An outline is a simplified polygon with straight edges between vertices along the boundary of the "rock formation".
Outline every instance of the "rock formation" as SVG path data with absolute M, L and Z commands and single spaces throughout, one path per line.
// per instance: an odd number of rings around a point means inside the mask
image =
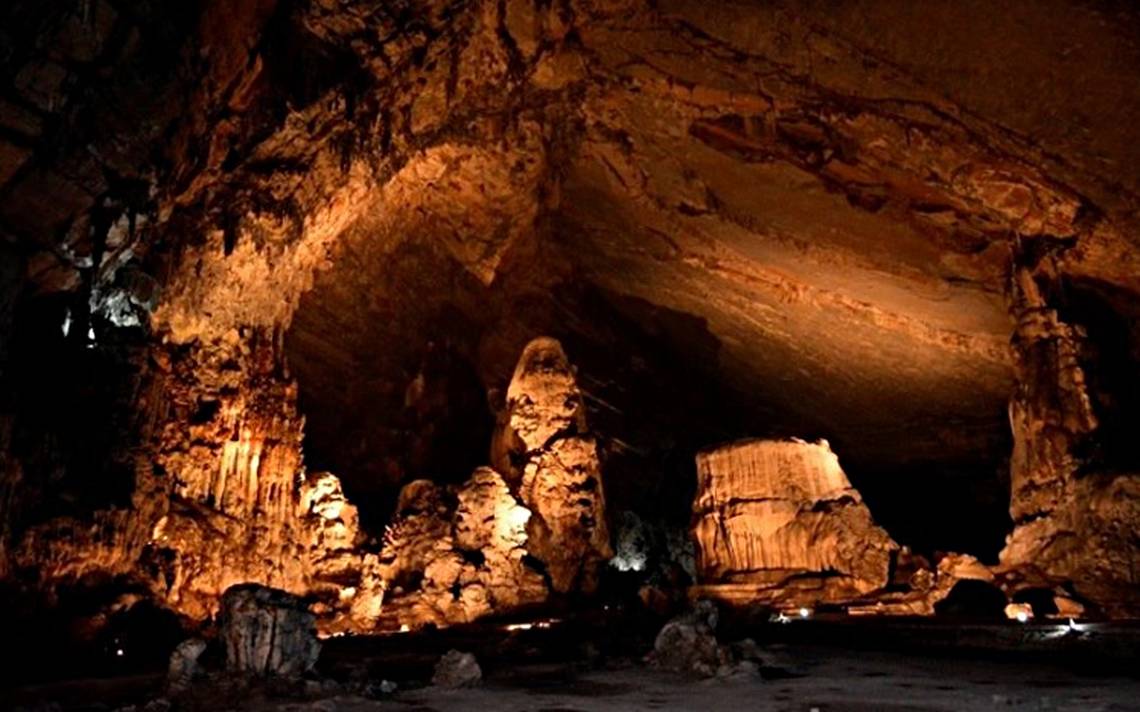
M 191 686 L 195 677 L 201 674 L 199 659 L 207 647 L 207 642 L 199 638 L 190 638 L 179 644 L 171 654 L 167 672 L 166 685 L 167 694 L 177 695 L 188 690 Z
M 691 610 L 673 618 L 664 625 L 655 638 L 651 661 L 654 665 L 670 671 L 706 677 L 711 676 L 730 661 L 730 651 L 720 644 L 715 634 L 719 616 L 715 606 L 709 601 L 697 601 Z
M 885 531 L 874 524 L 870 512 L 839 466 L 838 459 L 826 442 L 748 440 L 735 443 L 698 454 L 698 492 L 693 506 L 698 575 L 703 595 L 794 605 L 850 600 L 888 584 L 892 554 L 898 548 Z
M 301 530 L 306 537 L 302 543 L 303 559 L 308 565 L 306 590 L 309 595 L 318 599 L 313 608 L 318 617 L 318 628 L 324 634 L 370 631 L 374 628 L 380 615 L 383 598 L 383 582 L 380 576 L 378 555 L 366 546 L 366 537 L 360 528 L 357 508 L 347 501 L 338 478 L 329 472 L 308 475 L 300 490 Z
M 482 672 L 474 655 L 455 650 L 449 650 L 438 662 L 434 670 L 432 681 L 433 685 L 450 689 L 474 687 L 479 686 L 482 682 Z
M 227 670 L 257 675 L 297 676 L 313 669 L 320 651 L 314 616 L 303 601 L 283 591 L 252 584 L 229 588 L 222 597 L 221 631 L 220 635 L 225 648 Z
M 561 346 L 555 339 L 541 338 L 529 343 L 520 357 L 508 389 L 505 417 L 492 448 L 492 460 L 505 472 L 509 472 L 521 502 L 533 513 L 527 524 L 528 550 L 545 564 L 554 590 L 562 594 L 574 590 L 590 593 L 596 585 L 597 568 L 612 556 L 606 519 L 604 491 L 596 443 L 587 433 L 585 407 L 571 366 Z
M 305 474 L 329 469 L 380 502 L 421 473 L 364 427 L 341 427 L 363 410 L 395 411 L 415 392 L 405 379 L 432 339 L 452 339 L 482 387 L 501 387 L 525 338 L 552 332 L 577 356 L 584 343 L 602 369 L 580 384 L 551 342 L 529 348 L 512 386 L 491 465 L 528 517 L 526 546 L 558 592 L 587 591 L 608 549 L 597 444 L 586 432 L 581 398 L 589 386 L 592 426 L 627 467 L 604 487 L 607 498 L 677 498 L 667 463 L 713 441 L 759 431 L 835 433 L 849 470 L 892 496 L 914 529 L 959 528 L 1006 487 L 996 469 L 1010 453 L 1005 405 L 1014 436 L 1009 501 L 1015 528 L 1001 558 L 1010 586 L 1067 587 L 1114 616 L 1137 610 L 1137 461 L 1096 457 L 1107 428 L 1126 429 L 1130 409 L 1107 411 L 1087 359 L 1083 322 L 1066 305 L 1076 283 L 1106 294 L 1101 311 L 1125 324 L 1116 347 L 1124 371 L 1136 372 L 1140 143 L 1125 116 L 1140 114 L 1139 13 L 1071 0 L 999 14 L 981 2 L 938 7 L 939 43 L 929 46 L 930 20 L 889 0 L 852 3 L 834 12 L 817 2 L 711 3 L 700 0 L 494 0 L 403 2 L 237 0 L 205 3 L 7 2 L 0 8 L 0 578 L 49 601 L 58 587 L 105 579 L 148 590 L 157 601 L 196 621 L 216 613 L 225 588 L 245 580 L 319 596 L 320 626 L 368 628 L 388 594 L 410 590 L 437 552 L 413 528 L 450 531 L 431 581 L 452 582 L 487 564 L 457 559 L 455 493 L 439 492 L 444 512 L 408 509 L 400 536 L 419 538 L 385 579 L 383 562 L 352 554 L 355 523 L 331 483 Z M 741 552 L 705 551 L 717 577 L 744 575 L 745 558 L 812 575 L 796 585 L 865 589 L 882 579 L 884 539 L 876 534 L 862 563 L 833 525 L 871 532 L 856 498 L 781 498 L 713 506 L 789 517 L 785 530 L 751 538 Z M 439 447 L 447 432 L 405 434 L 415 446 Z M 989 523 L 995 554 L 1006 522 L 1001 507 Z M 482 543 L 511 561 L 517 546 Z M 623 391 L 628 375 L 641 375 L 642 389 Z M 1138 403 L 1135 387 L 1110 396 Z M 841 567 L 828 585 L 819 568 Z
M 1034 269 L 1019 267 L 1011 287 L 1011 307 L 1016 326 L 1013 341 L 1017 387 L 1010 403 L 1010 418 L 1015 444 L 1010 464 L 1011 514 L 1016 525 L 1000 557 L 1011 587 L 1051 587 L 1067 583 L 1109 615 L 1127 615 L 1140 609 L 1137 575 L 1140 566 L 1140 477 L 1136 473 L 1096 471 L 1104 465 L 1091 457 L 1101 424 L 1094 410 L 1084 366 L 1086 362 L 1085 333 L 1079 326 L 1063 323 L 1038 280 L 1048 285 L 1055 283 L 1055 265 L 1050 257 Z
M 526 526 L 531 513 L 513 497 L 499 473 L 487 467 L 479 468 L 468 481 L 450 493 L 425 480 L 410 483 L 402 490 L 397 512 L 384 538 L 379 571 L 385 596 L 383 619 L 390 627 L 421 627 L 429 623 L 439 626 L 473 621 L 483 616 L 545 601 L 549 592 L 539 572 L 526 563 Z

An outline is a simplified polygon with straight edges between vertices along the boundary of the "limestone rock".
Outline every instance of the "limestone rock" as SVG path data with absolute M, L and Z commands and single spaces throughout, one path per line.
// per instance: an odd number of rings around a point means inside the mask
M 514 476 L 520 500 L 533 514 L 527 525 L 528 551 L 545 564 L 555 592 L 564 593 L 575 590 L 589 592 L 595 589 L 598 566 L 612 556 L 605 513 L 604 491 L 596 442 L 586 434 L 585 409 L 572 367 L 558 341 L 540 337 L 528 344 L 521 355 L 508 389 L 505 423 L 497 433 L 491 457 Z
M 362 549 L 364 536 L 360 529 L 357 508 L 346 499 L 339 479 L 330 473 L 315 473 L 309 475 L 300 488 L 299 507 L 308 573 L 308 593 L 318 599 L 313 608 L 318 615 L 318 628 L 322 634 L 348 632 L 366 632 L 373 629 L 380 615 L 384 593 L 379 570 L 378 556 Z
M 732 660 L 728 649 L 720 645 L 714 633 L 717 621 L 716 608 L 706 601 L 702 601 L 692 610 L 673 619 L 666 623 L 656 637 L 651 658 L 653 664 L 668 670 L 703 676 L 711 676 Z
M 311 669 L 316 662 L 321 647 L 316 637 L 315 618 L 301 599 L 283 591 L 252 584 L 232 587 L 222 597 L 221 637 L 226 649 L 226 668 L 231 671 L 257 675 L 297 676 Z
M 479 686 L 482 682 L 482 672 L 474 655 L 470 653 L 461 652 L 453 649 L 448 651 L 437 663 L 432 679 L 432 684 L 439 687 L 450 688 L 463 688 Z
M 207 647 L 206 641 L 198 638 L 191 638 L 179 644 L 172 653 L 169 662 L 167 677 L 167 689 L 170 694 L 177 694 L 189 689 L 194 677 L 200 672 L 198 660 Z
M 755 584 L 757 598 L 774 598 L 794 590 L 793 601 L 830 601 L 856 597 L 887 585 L 894 543 L 884 530 L 876 526 L 858 492 L 853 488 L 826 442 L 747 440 L 698 454 L 698 492 L 694 504 L 694 532 L 698 553 L 698 575 L 704 584 Z M 818 585 L 804 583 L 815 579 Z
M 515 499 L 500 474 L 485 466 L 476 470 L 468 481 L 450 495 L 425 480 L 408 484 L 401 493 L 399 511 L 388 531 L 380 557 L 383 588 L 388 592 L 384 615 L 400 626 L 420 627 L 428 623 L 443 625 L 469 622 L 486 615 L 545 600 L 549 593 L 541 575 L 526 564 L 526 524 L 532 514 Z
M 1140 597 L 1134 575 L 1140 555 L 1140 478 L 1133 473 L 1088 472 L 1086 454 L 1101 425 L 1093 408 L 1083 363 L 1085 359 L 1085 331 L 1062 320 L 1038 280 L 1050 281 L 1050 274 L 1039 275 L 1024 267 L 1018 269 L 1011 284 L 1011 309 L 1017 322 L 1013 342 L 1017 387 L 1010 403 L 1010 420 L 1014 438 L 1014 450 L 1010 465 L 1011 512 L 1016 526 L 1000 556 L 1002 572 L 1059 585 L 1067 584 L 1111 615 L 1128 616 L 1140 611 Z

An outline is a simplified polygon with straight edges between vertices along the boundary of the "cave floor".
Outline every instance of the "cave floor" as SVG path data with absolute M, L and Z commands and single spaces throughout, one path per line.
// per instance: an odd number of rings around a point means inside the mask
M 454 710 L 494 710 L 498 712 L 557 712 L 604 710 L 725 710 L 746 709 L 782 711 L 954 711 L 1003 709 L 1016 710 L 1140 710 L 1140 680 L 1078 674 L 1052 664 L 924 657 L 894 652 L 867 652 L 816 646 L 780 648 L 778 665 L 786 674 L 742 673 L 705 680 L 695 680 L 633 664 L 623 668 L 575 672 L 564 664 L 530 664 L 490 674 L 481 689 L 445 690 L 429 687 L 395 694 L 390 702 L 341 697 L 300 705 L 269 705 L 263 709 L 369 710 L 373 709 Z
M 642 659 L 657 626 L 623 626 L 614 618 L 570 621 L 546 629 L 512 630 L 502 623 L 403 635 L 326 639 L 315 679 L 298 686 L 241 686 L 200 679 L 189 700 L 181 700 L 174 710 L 359 710 L 557 712 L 604 710 L 772 710 L 781 712 L 1031 710 L 1140 710 L 1140 624 L 1084 624 L 1079 635 L 1065 634 L 1059 622 L 1021 625 L 899 621 L 815 620 L 784 625 L 754 625 L 721 621 L 723 640 L 751 637 L 758 641 L 759 666 L 704 680 L 651 668 Z M 65 681 L 19 689 L 6 705 L 0 690 L 0 708 L 100 709 L 167 710 L 146 704 L 162 695 L 162 674 Z M 475 653 L 484 672 L 482 687 L 450 691 L 430 686 L 431 669 L 442 653 L 454 648 Z M 398 688 L 393 694 L 378 694 L 380 680 L 396 681 Z M 369 698 L 347 691 L 363 689 L 359 681 L 372 683 Z

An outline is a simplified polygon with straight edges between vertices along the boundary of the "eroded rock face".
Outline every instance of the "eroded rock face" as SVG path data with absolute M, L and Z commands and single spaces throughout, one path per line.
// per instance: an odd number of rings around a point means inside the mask
M 489 614 L 545 601 L 549 592 L 540 574 L 525 562 L 527 537 L 525 526 L 531 514 L 511 493 L 501 476 L 489 467 L 478 468 L 469 480 L 451 493 L 427 481 L 410 482 L 401 493 L 398 513 L 389 527 L 380 556 L 380 574 L 386 594 L 383 617 L 394 626 L 417 628 L 429 623 L 443 625 L 470 622 Z
M 357 508 L 346 499 L 338 478 L 330 473 L 310 474 L 301 486 L 299 510 L 304 537 L 304 560 L 308 565 L 307 592 L 319 599 L 312 609 L 319 615 L 318 627 L 322 633 L 359 632 L 371 630 L 379 617 L 383 598 L 383 587 L 377 554 L 364 547 L 366 538 L 360 529 Z
M 296 676 L 308 671 L 314 666 L 321 648 L 316 635 L 315 617 L 302 600 L 283 591 L 256 585 L 244 585 L 231 588 L 222 596 L 221 636 L 226 652 L 226 666 L 229 671 L 258 675 Z
M 892 553 L 898 548 L 884 530 L 876 526 L 866 505 L 848 480 L 827 442 L 745 440 L 698 454 L 698 493 L 694 503 L 694 536 L 697 543 L 697 577 L 712 596 L 718 590 L 725 595 L 792 604 L 850 599 L 887 585 Z
M 199 638 L 191 638 L 180 643 L 171 654 L 168 666 L 166 685 L 168 694 L 177 695 L 189 689 L 194 679 L 200 672 L 199 659 L 207 646 L 207 642 Z
M 1016 322 L 1013 344 L 1018 385 L 1010 404 L 1010 418 L 1015 444 L 1010 466 L 1011 486 L 1011 514 L 1016 525 L 1001 555 L 1002 566 L 1013 587 L 1019 577 L 1029 585 L 1069 585 L 1110 615 L 1130 615 L 1140 611 L 1140 594 L 1134 577 L 1140 558 L 1140 476 L 1134 473 L 1097 471 L 1105 466 L 1093 458 L 1101 424 L 1095 413 L 1083 364 L 1086 360 L 1085 333 L 1079 326 L 1065 323 L 1041 286 L 1056 284 L 1056 263 L 1049 257 L 1033 269 L 1022 267 L 1015 273 L 1011 287 L 1011 309 Z
M 561 346 L 555 339 L 541 338 L 529 343 L 521 356 L 508 389 L 505 419 L 493 446 L 493 460 L 512 474 L 520 500 L 533 514 L 527 525 L 528 551 L 545 564 L 555 592 L 564 593 L 574 590 L 592 592 L 596 586 L 597 568 L 612 556 L 606 519 L 604 491 L 596 443 L 586 432 L 585 409 L 572 367 Z
M 570 272 L 606 291 L 701 321 L 719 352 L 710 370 L 788 417 L 811 420 L 826 403 L 869 460 L 962 450 L 992 449 L 1011 373 L 1002 292 L 1020 240 L 1063 241 L 1060 273 L 1112 283 L 1130 300 L 1137 292 L 1135 139 L 1114 109 L 1135 106 L 1132 13 L 1107 22 L 1079 2 L 998 17 L 965 5 L 946 9 L 942 50 L 879 28 L 915 27 L 891 2 L 866 2 L 827 17 L 805 3 L 770 9 L 755 3 L 481 2 L 358 7 L 356 2 L 238 2 L 153 5 L 128 14 L 105 2 L 83 3 L 83 10 L 13 1 L 2 10 L 12 79 L 0 116 L 0 206 L 5 260 L 0 295 L 0 367 L 8 346 L 15 298 L 67 301 L 81 339 L 114 330 L 106 322 L 129 313 L 160 376 L 128 399 L 144 426 L 129 501 L 62 518 L 28 493 L 50 489 L 56 468 L 24 467 L 7 402 L 0 403 L 0 571 L 30 571 L 46 585 L 96 572 L 142 579 L 158 599 L 195 618 L 210 615 L 227 585 L 248 579 L 301 591 L 317 578 L 355 576 L 338 552 L 305 564 L 312 541 L 298 512 L 301 421 L 274 342 L 329 259 L 353 263 L 352 234 L 369 238 L 369 260 L 385 271 L 392 246 L 408 241 L 437 248 L 483 285 L 543 260 L 517 251 L 549 227 Z M 1107 604 L 1134 596 L 1136 479 L 1125 473 L 1081 469 L 1082 448 L 1097 429 L 1081 393 L 1077 328 L 1017 295 L 1018 316 L 1012 510 L 1018 526 L 1003 558 L 1012 566 L 1078 585 Z M 577 422 L 581 407 L 535 400 L 548 413 L 533 424 L 522 406 L 497 468 L 532 516 L 527 525 L 558 589 L 590 588 L 590 571 L 574 563 L 604 557 L 600 492 L 581 497 L 596 471 L 584 433 L 557 434 Z M 1084 90 L 1089 77 L 1040 59 L 1076 47 L 1079 67 L 1113 66 L 1096 93 Z M 965 29 L 994 24 L 1015 33 L 1040 31 L 1027 42 L 988 42 Z M 993 70 L 1005 84 L 962 82 L 961 57 Z M 317 300 L 312 323 L 362 294 L 355 287 L 331 301 Z M 1090 129 L 1054 120 L 1076 109 Z M 902 421 L 907 435 L 856 438 L 863 432 L 889 433 Z M 316 539 L 346 552 L 331 530 Z M 17 20 L 38 19 L 27 38 Z M 345 324 L 366 327 L 373 311 Z

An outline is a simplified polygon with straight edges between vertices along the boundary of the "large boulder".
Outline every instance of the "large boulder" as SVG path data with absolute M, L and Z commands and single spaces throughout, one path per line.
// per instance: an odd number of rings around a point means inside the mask
M 302 599 L 287 592 L 254 584 L 242 584 L 228 589 L 222 596 L 221 637 L 225 647 L 227 670 L 246 674 L 261 675 L 296 676 L 312 669 L 321 649 L 316 633 L 314 614 L 310 612 Z
M 702 584 L 712 584 L 704 595 L 738 597 L 796 606 L 849 600 L 887 586 L 893 552 L 898 548 L 887 533 L 875 524 L 858 491 L 853 488 L 826 442 L 810 443 L 799 440 L 747 440 L 705 451 L 697 455 L 698 490 L 694 505 L 694 534 L 697 545 L 698 576 Z
M 715 633 L 718 617 L 715 607 L 709 601 L 699 601 L 692 610 L 680 615 L 666 623 L 656 637 L 651 661 L 655 666 L 672 671 L 703 676 L 712 676 L 731 660 L 730 652 L 718 642 Z
M 199 659 L 207 646 L 207 642 L 199 638 L 190 638 L 179 644 L 172 653 L 169 662 L 167 677 L 167 692 L 174 695 L 184 692 L 191 687 L 194 677 L 200 673 Z

